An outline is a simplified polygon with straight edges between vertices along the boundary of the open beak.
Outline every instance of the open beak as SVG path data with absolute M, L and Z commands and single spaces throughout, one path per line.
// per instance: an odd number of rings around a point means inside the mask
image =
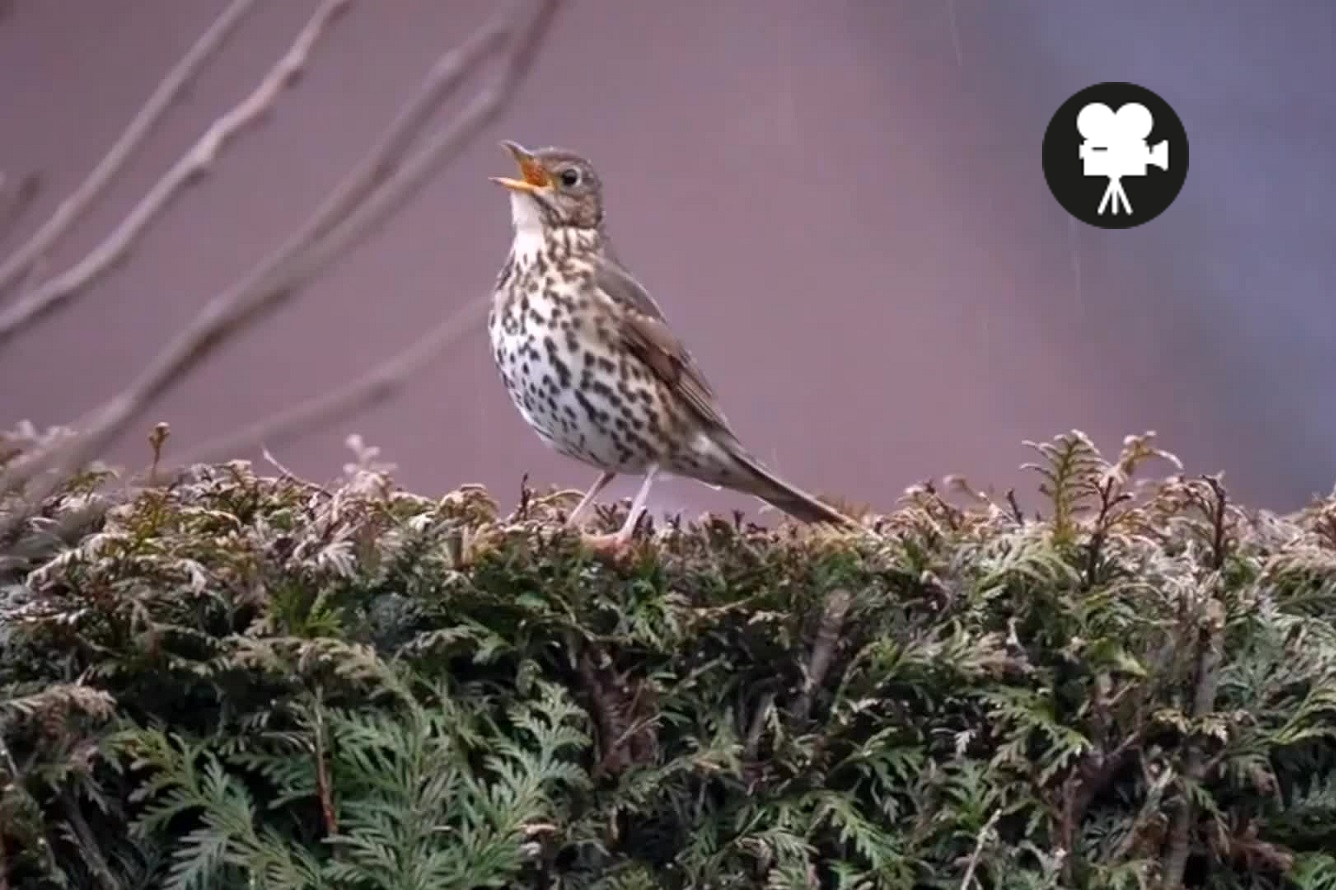
M 512 156 L 518 165 L 521 178 L 517 179 L 506 177 L 489 177 L 490 180 L 514 191 L 532 193 L 551 188 L 552 183 L 548 173 L 530 152 L 516 142 L 505 140 L 500 143 Z

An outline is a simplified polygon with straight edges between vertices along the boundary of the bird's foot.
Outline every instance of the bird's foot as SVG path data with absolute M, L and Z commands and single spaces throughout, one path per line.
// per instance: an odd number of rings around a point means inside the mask
M 633 536 L 620 531 L 615 533 L 603 534 L 582 533 L 582 540 L 585 546 L 599 555 L 616 560 L 620 560 L 628 556 L 632 548 Z
M 641 489 L 624 523 L 616 532 L 609 534 L 594 534 L 580 530 L 581 537 L 585 545 L 597 554 L 619 561 L 629 555 L 637 527 L 644 512 L 643 502 L 645 493 L 648 489 L 648 482 L 652 480 L 653 472 L 646 477 L 646 483 Z M 569 526 L 580 529 L 579 525 L 571 520 L 579 513 L 578 509 L 567 522 Z

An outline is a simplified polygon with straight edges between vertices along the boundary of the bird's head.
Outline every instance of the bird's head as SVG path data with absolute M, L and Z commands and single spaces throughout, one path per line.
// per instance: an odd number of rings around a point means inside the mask
M 518 231 L 538 229 L 549 231 L 565 227 L 583 230 L 597 230 L 603 222 L 603 207 L 600 181 L 591 163 L 584 158 L 569 151 L 557 148 L 530 150 L 512 141 L 503 141 L 500 145 L 509 152 L 519 166 L 520 178 L 491 177 L 492 181 L 510 190 L 514 225 Z

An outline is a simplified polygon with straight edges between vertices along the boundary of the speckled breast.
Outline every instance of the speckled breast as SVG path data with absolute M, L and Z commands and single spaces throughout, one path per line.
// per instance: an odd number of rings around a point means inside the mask
M 605 380 L 614 360 L 587 320 L 576 312 L 581 296 L 574 287 L 563 287 L 548 281 L 540 283 L 522 271 L 500 281 L 488 322 L 493 358 L 506 390 L 524 419 L 547 444 L 560 453 L 602 469 L 631 473 L 643 472 L 653 460 L 648 443 L 633 431 L 632 418 L 636 408 Z

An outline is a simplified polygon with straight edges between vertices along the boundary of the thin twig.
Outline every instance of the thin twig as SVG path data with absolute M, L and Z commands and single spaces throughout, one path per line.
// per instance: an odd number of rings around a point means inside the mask
M 260 120 L 273 106 L 284 90 L 295 82 L 308 63 L 315 46 L 350 0 L 323 0 L 286 52 L 247 97 L 214 121 L 200 138 L 149 191 L 104 241 L 75 266 L 24 296 L 19 302 L 0 313 L 0 345 L 39 317 L 51 311 L 95 280 L 128 251 L 149 223 L 162 213 L 184 185 L 208 171 L 225 145 L 244 128 Z
M 1227 614 L 1224 603 L 1213 595 L 1206 602 L 1196 643 L 1196 671 L 1190 715 L 1191 729 L 1185 741 L 1186 750 L 1179 780 L 1179 798 L 1169 826 L 1167 846 L 1161 869 L 1162 887 L 1171 890 L 1181 887 L 1191 848 L 1196 809 L 1192 797 L 1194 787 L 1205 776 L 1207 760 L 1199 730 L 1200 722 L 1215 709 Z M 1211 528 L 1211 567 L 1217 583 L 1228 556 L 1227 520 L 1229 507 L 1228 495 L 1219 476 L 1203 476 L 1212 494 L 1210 501 L 1203 498 L 1202 507 Z
M 214 167 L 221 152 L 232 139 L 247 128 L 261 121 L 287 88 L 296 83 L 307 64 L 312 51 L 326 29 L 351 0 L 324 0 L 290 48 L 250 95 L 212 123 L 203 135 L 153 186 L 107 237 L 75 265 L 37 287 L 0 314 L 0 346 L 98 281 L 129 253 L 150 225 L 158 219 L 189 184 L 196 182 Z
M 1190 716 L 1193 726 L 1186 741 L 1187 750 L 1179 783 L 1179 799 L 1169 827 L 1167 847 L 1161 871 L 1163 888 L 1174 890 L 1182 886 L 1184 873 L 1191 848 L 1192 826 L 1197 812 L 1192 800 L 1193 788 L 1204 775 L 1206 758 L 1201 741 L 1197 736 L 1199 722 L 1215 708 L 1226 618 L 1224 605 L 1213 597 L 1207 604 L 1197 644 L 1196 677 Z
M 186 466 L 196 463 L 211 463 L 234 458 L 260 447 L 278 448 L 306 434 L 373 405 L 381 404 L 397 395 L 417 372 L 464 336 L 485 318 L 486 301 L 468 301 L 465 305 L 404 350 L 340 388 L 311 398 L 213 442 L 187 452 L 177 465 Z
M 160 352 L 136 380 L 92 414 L 82 432 L 0 478 L 0 491 L 9 491 L 45 472 L 56 471 L 30 492 L 30 501 L 43 501 L 65 478 L 99 453 L 159 396 L 175 387 L 192 368 L 264 314 L 288 302 L 318 271 L 367 236 L 414 195 L 423 183 L 498 115 L 525 76 L 562 0 L 538 0 L 535 11 L 526 17 L 515 14 L 514 7 L 497 16 L 466 46 L 452 51 L 432 70 L 434 75 L 455 70 L 459 58 L 472 50 L 478 63 L 485 58 L 479 47 L 488 50 L 509 47 L 499 78 L 478 93 L 462 112 L 428 136 L 425 144 L 341 220 L 336 221 L 347 195 L 361 193 L 360 176 L 378 176 L 382 170 L 394 168 L 394 158 L 368 157 L 298 233 L 238 283 L 211 299 L 198 316 Z M 26 517 L 12 516 L 0 525 L 0 537 Z M 426 88 L 439 85 L 430 77 Z
M 1207 510 L 1207 516 L 1211 524 L 1212 531 L 1211 544 L 1211 568 L 1217 572 L 1222 570 L 1228 557 L 1228 520 L 1229 504 L 1227 490 L 1224 486 L 1220 475 L 1207 475 L 1203 477 L 1212 492 L 1212 499 Z
M 824 681 L 834 655 L 852 599 L 848 591 L 837 587 L 828 593 L 823 612 L 805 671 L 802 691 L 793 704 L 790 714 L 793 719 L 801 721 L 808 719 L 815 692 Z
M 254 0 L 233 0 L 162 80 L 120 136 L 88 176 L 37 231 L 0 266 L 0 295 L 8 290 L 27 275 L 29 269 L 67 233 L 122 170 L 132 155 L 207 62 L 222 46 L 254 4 Z
M 100 886 L 113 890 L 118 890 L 122 885 L 111 870 L 107 861 L 103 855 L 90 826 L 81 811 L 73 791 L 68 786 L 61 792 L 59 797 L 67 823 L 72 829 L 79 842 L 85 866 L 91 871 L 98 881 Z
M 149 471 L 149 481 L 151 485 L 156 478 L 161 460 L 163 447 L 170 436 L 170 425 L 164 422 L 158 422 L 150 434 L 148 440 L 152 454 L 152 459 Z
M 179 462 L 180 466 L 229 458 L 261 446 L 274 448 L 375 403 L 393 397 L 419 369 L 466 334 L 484 317 L 484 303 L 470 301 L 410 346 L 339 390 L 318 395 L 255 423 L 224 438 L 192 450 Z M 301 235 L 312 239 L 329 233 L 356 203 L 401 167 L 400 159 L 440 105 L 455 93 L 467 75 L 506 35 L 494 26 L 476 34 L 473 40 L 441 57 L 428 74 L 418 94 L 403 107 L 387 131 L 359 165 L 313 215 L 312 224 Z
M 317 687 L 313 709 L 314 719 L 314 756 L 316 772 L 317 795 L 320 802 L 324 830 L 326 838 L 338 835 L 338 826 L 337 813 L 331 781 L 326 747 L 327 731 L 324 719 L 322 691 Z
M 995 826 L 1001 816 L 1001 808 L 994 810 L 987 822 L 980 831 L 973 851 L 967 863 L 966 871 L 960 885 L 960 890 L 968 890 L 974 881 L 974 877 L 982 852 L 991 836 Z
M 775 690 L 768 690 L 763 693 L 754 713 L 747 732 L 744 748 L 743 759 L 748 762 L 754 761 L 757 755 L 762 735 L 772 710 L 776 695 Z

